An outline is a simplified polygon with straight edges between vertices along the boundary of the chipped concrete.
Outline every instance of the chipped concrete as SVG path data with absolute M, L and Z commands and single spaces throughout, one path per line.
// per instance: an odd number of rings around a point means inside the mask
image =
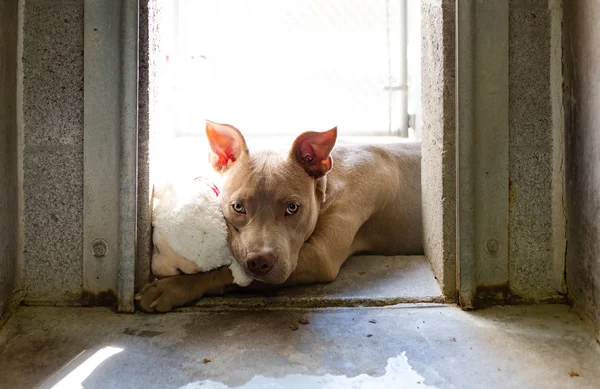
M 566 89 L 565 98 L 567 145 L 566 162 L 568 224 L 567 279 L 570 298 L 586 317 L 595 322 L 597 338 L 600 342 L 600 130 L 600 112 L 597 107 L 600 100 L 600 80 L 598 70 L 600 66 L 600 2 L 564 2 L 565 9 L 564 42 L 565 85 Z
M 0 375 L 8 388 L 26 388 L 45 382 L 49 388 L 86 361 L 92 370 L 78 378 L 86 388 L 176 388 L 207 380 L 231 387 L 243 385 L 261 375 L 273 381 L 290 375 L 356 377 L 364 374 L 374 377 L 385 377 L 388 361 L 404 354 L 411 368 L 425 380 L 420 384 L 440 388 L 593 388 L 600 379 L 600 354 L 591 329 L 564 305 L 553 305 L 522 307 L 501 307 L 470 313 L 452 307 L 431 305 L 426 307 L 400 306 L 390 308 L 267 310 L 174 313 L 165 315 L 119 315 L 103 308 L 62 308 L 22 307 L 0 334 Z M 106 359 L 102 361 L 93 358 L 101 349 Z

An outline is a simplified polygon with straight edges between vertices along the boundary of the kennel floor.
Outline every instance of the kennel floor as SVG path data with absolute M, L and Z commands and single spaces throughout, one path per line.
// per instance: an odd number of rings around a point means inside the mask
M 260 309 L 252 310 L 176 312 L 163 315 L 117 314 L 105 308 L 22 307 L 0 333 L 0 387 L 5 388 L 189 388 L 331 388 L 597 388 L 600 381 L 600 352 L 591 329 L 564 305 L 494 307 L 483 311 L 465 312 L 453 306 L 434 304 L 417 305 L 410 304 L 379 308 Z
M 453 305 L 440 303 L 439 288 L 424 257 L 364 258 L 358 257 L 351 260 L 334 283 L 280 291 L 270 296 L 236 296 L 203 300 L 197 305 L 163 315 L 118 314 L 107 308 L 21 307 L 0 331 L 0 388 L 175 388 L 198 389 L 261 388 L 459 388 L 597 388 L 600 381 L 600 349 L 593 330 L 565 305 L 548 305 L 497 307 L 471 312 L 462 311 Z

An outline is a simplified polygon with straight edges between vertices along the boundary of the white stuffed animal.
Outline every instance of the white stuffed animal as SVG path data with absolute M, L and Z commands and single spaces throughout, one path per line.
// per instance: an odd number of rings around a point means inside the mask
M 252 282 L 252 278 L 246 270 L 235 260 L 230 251 L 227 241 L 227 227 L 222 213 L 218 205 L 218 189 L 207 180 L 202 178 L 194 180 L 181 182 L 172 182 L 155 189 L 153 201 L 153 224 L 154 228 L 153 237 L 154 249 L 152 261 L 152 271 L 155 276 L 162 277 L 177 275 L 180 271 L 189 274 L 208 271 L 223 266 L 229 266 L 236 284 L 242 286 L 247 286 Z

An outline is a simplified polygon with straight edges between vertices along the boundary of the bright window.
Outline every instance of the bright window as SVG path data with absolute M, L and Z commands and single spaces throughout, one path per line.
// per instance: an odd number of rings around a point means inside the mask
M 308 130 L 325 130 L 337 125 L 340 135 L 399 135 L 404 115 L 415 115 L 418 123 L 420 102 L 420 1 L 408 0 L 407 24 L 408 42 L 406 49 L 401 44 L 402 23 L 401 8 L 402 0 L 365 1 L 361 0 L 176 0 L 172 16 L 173 26 L 169 44 L 168 57 L 170 83 L 169 116 L 175 135 L 182 136 L 203 134 L 204 119 L 234 124 L 247 135 L 289 135 Z M 404 104 L 402 88 L 408 84 L 408 103 Z M 408 77 L 404 81 L 401 68 L 408 64 Z

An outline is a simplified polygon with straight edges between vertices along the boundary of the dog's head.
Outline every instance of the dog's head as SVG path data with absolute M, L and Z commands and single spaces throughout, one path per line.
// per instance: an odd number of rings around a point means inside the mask
M 315 229 L 320 208 L 325 195 L 325 176 L 332 166 L 331 152 L 337 137 L 337 128 L 324 132 L 306 132 L 298 136 L 287 154 L 269 152 L 250 154 L 243 136 L 239 130 L 229 125 L 207 122 L 206 131 L 210 146 L 209 158 L 214 169 L 223 176 L 220 197 L 220 206 L 228 225 L 230 246 L 235 259 L 253 274 L 255 279 L 272 284 L 280 284 L 286 281 L 296 267 L 300 250 Z

